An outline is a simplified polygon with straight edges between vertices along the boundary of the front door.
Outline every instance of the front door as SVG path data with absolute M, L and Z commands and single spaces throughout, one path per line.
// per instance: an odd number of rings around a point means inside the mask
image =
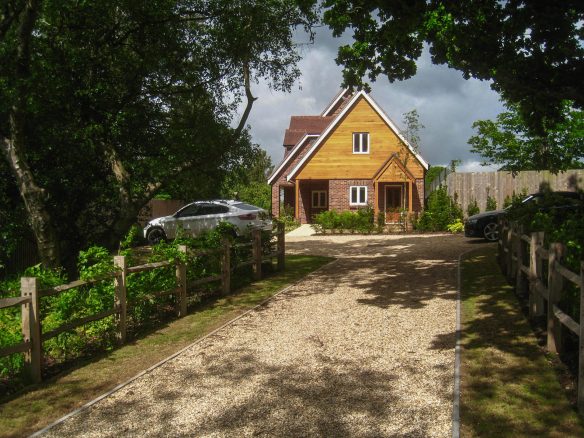
M 386 223 L 395 223 L 399 222 L 400 211 L 403 207 L 403 185 L 387 185 L 385 188 L 385 203 Z

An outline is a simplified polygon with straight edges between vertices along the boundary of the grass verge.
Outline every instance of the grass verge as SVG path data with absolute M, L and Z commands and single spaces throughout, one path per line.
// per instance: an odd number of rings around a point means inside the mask
M 490 244 L 463 257 L 461 293 L 462 308 L 461 419 L 461 437 L 584 437 L 583 421 L 570 403 L 560 383 L 549 356 L 538 345 L 529 323 L 524 316 L 512 287 L 507 284 L 500 272 L 495 259 L 496 248 Z
M 173 321 L 146 336 L 92 361 L 80 363 L 74 368 L 42 383 L 30 387 L 0 404 L 0 436 L 5 437 L 27 436 L 116 386 L 185 347 L 273 295 L 283 288 L 299 280 L 311 272 L 333 260 L 332 258 L 313 256 L 286 256 L 286 270 L 275 274 L 241 289 L 226 297 L 222 297 L 197 308 L 184 318 Z

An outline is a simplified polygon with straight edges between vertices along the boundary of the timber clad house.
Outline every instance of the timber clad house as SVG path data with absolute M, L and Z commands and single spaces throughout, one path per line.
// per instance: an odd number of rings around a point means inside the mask
M 285 206 L 293 211 L 295 218 L 302 223 L 311 223 L 315 215 L 326 210 L 355 210 L 369 205 L 374 208 L 376 215 L 380 211 L 386 212 L 386 223 L 397 222 L 400 212 L 407 211 L 410 215 L 422 211 L 424 196 L 424 177 L 429 165 L 412 147 L 389 118 L 371 97 L 362 90 L 351 95 L 347 90 L 342 90 L 320 116 L 292 116 L 284 137 L 285 156 L 268 180 L 272 188 L 272 214 L 278 217 Z

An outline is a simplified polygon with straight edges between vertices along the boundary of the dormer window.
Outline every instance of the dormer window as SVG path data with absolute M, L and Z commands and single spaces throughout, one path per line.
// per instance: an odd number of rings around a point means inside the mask
M 353 135 L 353 154 L 369 154 L 369 132 L 354 132 Z

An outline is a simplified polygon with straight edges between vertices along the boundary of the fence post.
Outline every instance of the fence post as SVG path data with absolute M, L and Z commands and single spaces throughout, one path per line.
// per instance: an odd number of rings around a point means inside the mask
M 223 237 L 222 242 L 221 267 L 221 278 L 222 294 L 230 294 L 230 287 L 231 279 L 230 254 L 231 248 L 230 241 L 227 237 Z
M 514 223 L 511 228 L 512 232 L 511 237 L 511 242 L 510 251 L 511 255 L 510 260 L 511 268 L 508 277 L 509 283 L 511 283 L 515 280 L 516 282 L 517 273 L 519 265 L 519 261 L 518 257 L 519 253 L 520 237 L 519 235 L 518 224 Z M 515 292 L 517 293 L 517 289 Z
M 554 312 L 554 306 L 560 301 L 563 284 L 563 278 L 559 272 L 555 268 L 555 263 L 560 262 L 563 252 L 561 243 L 551 243 L 550 247 L 548 265 L 548 290 L 549 294 L 547 318 L 547 347 L 548 351 L 561 354 L 562 350 L 561 323 L 556 319 Z
M 541 281 L 542 267 L 542 260 L 537 253 L 537 249 L 543 245 L 544 237 L 544 232 L 531 232 L 530 253 L 530 263 L 529 286 L 529 317 L 541 316 L 543 313 L 543 296 L 538 292 L 537 287 L 538 283 Z
M 505 245 L 507 249 L 505 261 L 505 274 L 507 279 L 509 280 L 512 270 L 512 252 L 513 248 L 512 243 L 512 227 L 508 224 L 505 235 L 505 239 L 506 245 Z
M 285 226 L 283 222 L 278 222 L 277 246 L 278 255 L 277 260 L 277 269 L 280 271 L 285 269 Z
M 117 339 L 119 344 L 123 344 L 126 342 L 127 326 L 127 260 L 125 256 L 114 256 L 114 266 L 120 270 L 116 274 L 114 282 L 115 290 L 115 306 L 117 310 L 116 316 L 117 328 Z
M 500 269 L 502 270 L 502 262 L 504 254 L 503 248 L 504 236 L 503 238 L 504 228 L 503 222 L 501 218 L 499 216 L 497 226 L 499 231 L 499 235 L 497 241 L 497 261 Z
M 25 363 L 30 379 L 35 383 L 41 382 L 42 342 L 41 333 L 39 297 L 39 283 L 38 278 L 32 277 L 23 277 L 21 280 L 21 296 L 30 298 L 30 303 L 22 304 L 22 319 L 21 319 L 24 342 L 29 341 L 29 350 L 25 352 L 24 359 Z
M 578 374 L 578 396 L 577 400 L 578 410 L 581 414 L 584 413 L 584 262 L 581 262 L 580 271 L 580 303 L 579 348 L 579 358 L 578 365 L 579 369 Z
M 516 238 L 516 253 L 517 261 L 516 265 L 515 282 L 515 291 L 518 296 L 523 296 L 525 292 L 524 274 L 522 270 L 524 255 L 524 241 L 522 240 L 523 230 L 523 226 L 517 226 L 517 232 L 518 234 Z
M 253 261 L 254 280 L 260 280 L 262 276 L 261 268 L 262 260 L 261 234 L 261 230 L 257 229 L 252 230 L 253 254 Z
M 186 263 L 182 262 L 181 260 L 177 260 L 175 273 L 176 277 L 177 293 L 178 291 L 177 297 L 176 310 L 178 318 L 186 316 L 187 312 L 187 268 Z M 187 253 L 187 245 L 178 245 L 178 251 L 185 254 Z

